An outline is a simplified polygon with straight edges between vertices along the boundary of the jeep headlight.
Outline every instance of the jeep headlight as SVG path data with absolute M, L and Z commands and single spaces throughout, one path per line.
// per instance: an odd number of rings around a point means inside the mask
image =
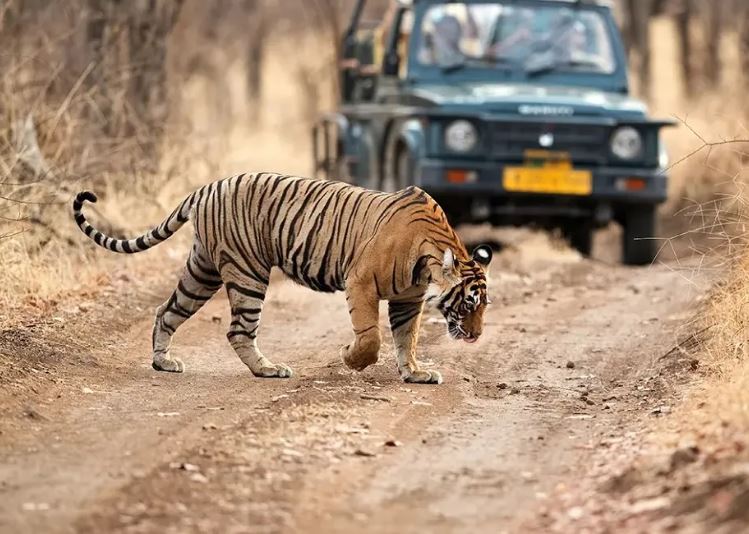
M 659 143 L 659 167 L 661 170 L 665 170 L 669 167 L 670 163 L 670 158 L 667 150 L 662 140 Z
M 611 138 L 611 151 L 618 159 L 630 161 L 636 159 L 642 155 L 643 145 L 643 140 L 641 135 L 637 129 L 626 125 L 615 130 Z
M 478 133 L 476 127 L 470 122 L 466 120 L 456 120 L 449 124 L 445 131 L 445 144 L 451 151 L 463 153 L 471 151 L 476 145 L 478 141 Z

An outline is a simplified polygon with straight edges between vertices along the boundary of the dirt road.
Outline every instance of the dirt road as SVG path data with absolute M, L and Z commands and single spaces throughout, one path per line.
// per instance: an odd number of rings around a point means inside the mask
M 672 346 L 700 290 L 672 264 L 636 270 L 597 260 L 584 260 L 540 234 L 520 232 L 491 265 L 491 305 L 483 338 L 473 346 L 448 341 L 442 320 L 431 310 L 425 318 L 419 351 L 427 365 L 443 372 L 445 383 L 440 386 L 404 385 L 397 376 L 391 343 L 384 345 L 379 364 L 358 375 L 344 368 L 337 351 L 351 336 L 343 296 L 316 294 L 281 279 L 270 287 L 260 337 L 264 353 L 296 370 L 292 380 L 255 380 L 232 352 L 224 336 L 229 321 L 226 299 L 216 298 L 177 334 L 174 351 L 187 363 L 185 375 L 155 373 L 150 367 L 149 345 L 153 307 L 170 293 L 167 283 L 150 290 L 134 279 L 123 283 L 135 296 L 115 310 L 94 302 L 58 314 L 38 329 L 59 332 L 48 347 L 32 347 L 23 331 L 5 332 L 2 347 L 17 346 L 38 355 L 0 394 L 0 532 L 510 532 L 542 530 L 552 492 L 574 486 L 591 467 L 591 453 L 602 439 L 625 433 L 633 415 L 658 404 L 657 392 L 646 384 L 657 358 Z

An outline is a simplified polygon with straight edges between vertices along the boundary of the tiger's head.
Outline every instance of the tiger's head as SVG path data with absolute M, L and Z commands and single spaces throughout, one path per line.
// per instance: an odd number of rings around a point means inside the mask
M 449 336 L 454 339 L 461 339 L 469 343 L 476 342 L 482 333 L 484 312 L 488 303 L 486 270 L 492 260 L 492 251 L 489 246 L 481 245 L 474 249 L 471 258 L 466 261 L 459 260 L 449 248 L 444 252 L 440 279 L 435 280 L 430 290 L 429 300 L 436 303 L 437 307 L 446 319 Z

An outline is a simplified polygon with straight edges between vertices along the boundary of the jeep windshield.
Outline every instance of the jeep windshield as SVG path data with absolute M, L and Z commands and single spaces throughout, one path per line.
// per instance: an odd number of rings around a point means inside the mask
M 427 9 L 422 18 L 417 47 L 417 60 L 422 66 L 439 67 L 446 72 L 461 70 L 467 68 L 513 70 L 530 77 L 539 76 L 551 72 L 571 72 L 597 74 L 612 74 L 617 69 L 614 48 L 606 18 L 600 11 L 577 6 L 495 1 L 469 4 L 456 3 L 434 4 Z

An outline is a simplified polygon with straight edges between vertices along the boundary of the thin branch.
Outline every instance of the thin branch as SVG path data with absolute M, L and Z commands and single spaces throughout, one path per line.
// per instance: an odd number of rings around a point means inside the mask
M 26 229 L 23 229 L 12 233 L 4 234 L 0 234 L 0 240 L 9 238 L 14 237 L 23 233 L 27 231 Z
M 33 205 L 64 205 L 68 202 L 56 201 L 58 202 L 42 201 L 35 201 L 19 199 L 10 198 L 0 195 L 0 200 L 4 200 L 10 202 L 22 204 Z
M 665 169 L 664 173 L 669 171 L 680 164 L 706 149 L 709 151 L 708 156 L 713 148 L 727 145 L 740 144 L 749 144 L 749 139 L 741 138 L 727 139 L 719 141 L 708 141 L 687 123 L 686 120 L 674 115 L 675 118 L 692 132 L 703 144 L 678 160 L 674 163 Z

